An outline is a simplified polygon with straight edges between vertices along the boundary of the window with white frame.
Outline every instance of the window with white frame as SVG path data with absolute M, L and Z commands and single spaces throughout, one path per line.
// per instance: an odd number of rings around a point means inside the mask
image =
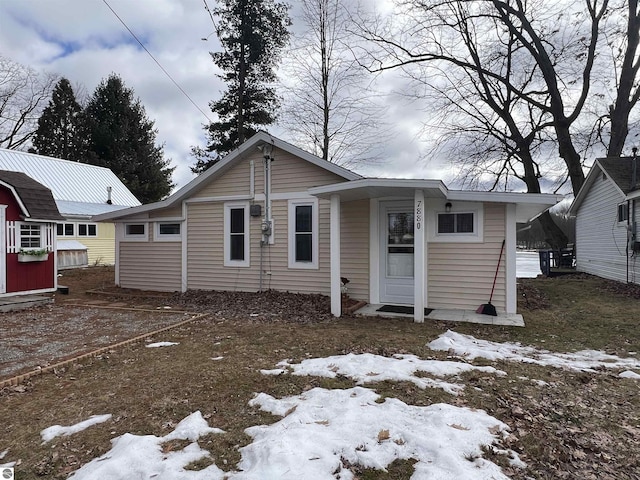
M 454 213 L 438 213 L 437 218 L 437 232 L 439 235 L 446 234 L 475 234 L 475 217 L 474 212 L 456 212 Z
M 38 249 L 43 247 L 42 232 L 41 225 L 37 224 L 22 223 L 20 226 L 20 248 L 28 249 L 33 248 Z
M 98 225 L 89 223 L 85 224 L 86 223 L 81 223 L 77 225 L 78 232 L 78 236 L 83 237 L 96 237 L 97 235 L 97 226 Z
M 238 203 L 226 203 L 224 207 L 224 266 L 247 267 L 250 265 L 249 220 L 249 202 L 240 202 Z
M 299 268 L 318 269 L 318 204 L 317 199 L 309 199 L 307 200 L 290 200 L 288 207 L 289 245 L 289 268 Z
M 73 237 L 75 233 L 75 225 L 72 223 L 60 223 L 56 225 L 57 231 L 57 236 L 63 237 Z
M 124 239 L 127 241 L 148 241 L 147 223 L 125 223 L 124 226 Z
M 159 241 L 179 241 L 181 238 L 181 222 L 157 222 L 156 225 L 155 235 L 155 239 Z

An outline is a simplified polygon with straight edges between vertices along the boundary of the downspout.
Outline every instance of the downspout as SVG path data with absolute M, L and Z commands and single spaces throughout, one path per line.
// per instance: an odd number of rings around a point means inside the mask
M 634 244 L 636 236 L 635 213 L 632 209 L 635 210 L 635 201 L 627 200 L 627 238 L 626 261 L 626 283 L 629 283 L 629 251 L 630 249 L 633 255 L 634 250 Z M 632 154 L 633 152 L 631 179 L 630 192 L 635 190 L 637 183 L 637 147 L 632 147 Z
M 273 146 L 271 144 L 265 143 L 262 147 L 264 162 L 264 184 L 265 206 L 265 212 L 261 226 L 262 238 L 260 244 L 260 262 L 259 285 L 259 291 L 263 292 L 263 284 L 264 270 L 263 266 L 264 258 L 264 247 L 268 246 L 270 242 L 271 233 L 271 202 L 270 198 L 271 188 L 271 170 L 270 166 L 273 159 L 271 156 Z

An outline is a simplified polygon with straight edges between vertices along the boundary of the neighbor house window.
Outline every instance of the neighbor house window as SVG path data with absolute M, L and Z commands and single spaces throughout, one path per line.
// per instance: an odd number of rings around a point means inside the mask
M 437 230 L 438 234 L 473 234 L 475 230 L 474 227 L 474 213 L 470 212 L 459 212 L 454 213 L 439 213 L 437 221 Z
M 177 241 L 181 240 L 181 223 L 177 222 L 160 222 L 156 224 L 155 239 L 159 241 Z
M 61 224 L 57 224 L 57 236 L 65 236 L 70 237 L 74 236 L 74 224 L 72 223 L 59 223 Z
M 289 268 L 318 268 L 318 204 L 316 199 L 310 200 L 289 200 Z
M 247 267 L 250 265 L 249 256 L 249 205 L 246 201 L 241 203 L 231 203 L 225 204 L 224 217 L 224 266 L 236 266 Z
M 96 237 L 97 235 L 97 225 L 95 224 L 78 224 L 78 236 L 89 237 Z
M 41 225 L 35 224 L 20 224 L 20 248 L 42 248 Z
M 627 203 L 622 203 L 618 205 L 618 215 L 617 213 L 618 222 L 627 222 L 628 218 L 628 207 Z

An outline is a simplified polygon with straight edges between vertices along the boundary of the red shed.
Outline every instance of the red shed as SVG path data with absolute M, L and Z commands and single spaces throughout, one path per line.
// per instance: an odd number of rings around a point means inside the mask
M 64 220 L 58 210 L 51 191 L 46 187 L 23 173 L 0 170 L 0 296 L 6 296 L 25 293 L 42 293 L 55 291 L 57 287 L 56 248 L 56 223 Z

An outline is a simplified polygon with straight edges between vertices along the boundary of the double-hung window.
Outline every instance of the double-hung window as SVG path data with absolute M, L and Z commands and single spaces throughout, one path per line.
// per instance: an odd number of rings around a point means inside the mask
M 289 227 L 289 268 L 297 268 L 318 269 L 318 204 L 317 199 L 310 199 L 308 200 L 290 200 L 288 209 Z
M 249 250 L 250 246 L 249 239 L 249 206 L 248 202 L 243 202 L 239 203 L 226 203 L 224 209 L 224 266 L 246 267 L 250 266 L 250 259 Z

